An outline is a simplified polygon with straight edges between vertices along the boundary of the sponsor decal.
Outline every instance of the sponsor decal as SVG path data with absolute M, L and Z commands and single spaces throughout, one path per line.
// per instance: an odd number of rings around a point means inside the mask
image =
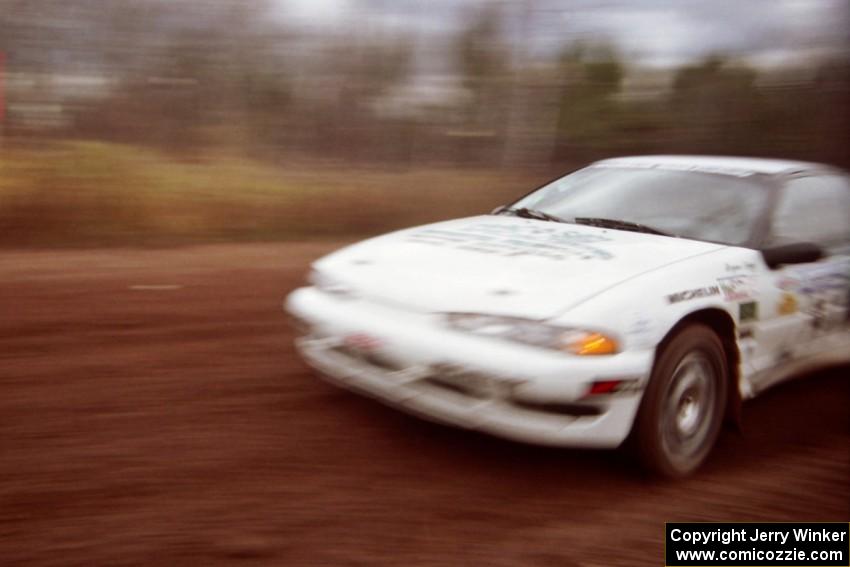
M 807 314 L 811 316 L 810 324 L 815 331 L 826 331 L 833 327 L 833 317 L 831 317 L 831 313 L 830 305 L 826 300 L 818 298 L 811 304 L 807 310 Z
M 754 321 L 758 319 L 758 303 L 754 301 L 748 301 L 750 302 L 740 303 L 739 306 L 739 321 L 741 322 Z
M 627 334 L 634 334 L 639 335 L 649 333 L 652 328 L 652 320 L 649 318 L 641 314 L 633 314 L 631 322 L 627 329 Z
M 797 312 L 799 308 L 796 296 L 792 293 L 788 292 L 784 292 L 777 306 L 777 311 L 779 315 L 790 315 Z
M 365 333 L 353 333 L 344 337 L 343 342 L 349 348 L 356 351 L 367 352 L 371 352 L 379 349 L 382 345 L 382 341 L 378 338 Z
M 739 338 L 743 340 L 744 339 L 752 339 L 756 336 L 754 330 L 752 327 L 746 327 L 744 328 L 740 328 L 739 333 Z
M 707 287 L 698 288 L 679 292 L 667 295 L 668 302 L 672 304 L 693 299 L 712 296 L 720 294 L 720 286 L 705 286 Z
M 626 333 L 629 337 L 629 341 L 633 343 L 636 348 L 647 348 L 654 346 L 653 335 L 654 326 L 652 318 L 644 314 L 638 313 L 632 313 L 626 327 Z
M 805 268 L 801 268 L 791 271 L 789 278 L 795 280 L 799 291 L 807 294 L 839 289 L 845 289 L 850 283 L 850 261 L 841 262 L 840 261 L 826 264 L 813 266 Z
M 828 262 L 789 270 L 789 274 L 779 282 L 781 288 L 786 281 L 794 284 L 793 290 L 798 294 L 801 302 L 799 310 L 809 316 L 812 329 L 818 332 L 833 332 L 850 320 L 850 258 L 839 258 Z
M 517 293 L 515 290 L 504 288 L 498 288 L 500 289 L 495 289 L 490 292 L 491 295 L 498 296 L 511 296 Z
M 408 241 L 437 246 L 441 246 L 508 257 L 525 256 L 543 257 L 555 260 L 564 260 L 570 258 L 607 260 L 613 258 L 613 253 L 597 245 L 612 240 L 600 234 L 593 234 L 552 226 L 505 225 L 494 223 L 483 223 L 459 228 L 426 228 L 413 232 L 406 237 Z
M 718 284 L 722 290 L 725 301 L 739 301 L 749 299 L 754 296 L 755 286 L 755 277 L 751 275 L 740 275 L 718 278 Z
M 800 285 L 800 281 L 794 277 L 786 276 L 781 276 L 777 282 L 777 286 L 782 290 L 795 290 L 799 289 Z
M 737 272 L 742 271 L 753 272 L 757 269 L 755 263 L 751 262 L 747 262 L 742 264 L 736 264 L 726 263 L 725 268 L 726 272 Z

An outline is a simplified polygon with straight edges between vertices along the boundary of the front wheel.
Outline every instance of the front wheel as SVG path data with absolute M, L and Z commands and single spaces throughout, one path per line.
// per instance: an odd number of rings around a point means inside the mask
M 635 422 L 633 440 L 639 456 L 645 466 L 654 472 L 667 477 L 680 478 L 693 473 L 705 460 L 715 443 L 723 420 L 728 380 L 728 371 L 722 343 L 717 335 L 709 328 L 700 324 L 692 324 L 682 329 L 663 347 L 656 361 Z

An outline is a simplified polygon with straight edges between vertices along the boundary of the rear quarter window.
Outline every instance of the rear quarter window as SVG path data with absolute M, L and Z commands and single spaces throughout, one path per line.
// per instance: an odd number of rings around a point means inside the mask
M 772 219 L 771 244 L 785 244 L 795 242 L 812 242 L 828 247 L 847 245 L 850 241 L 850 177 L 838 175 L 815 175 L 790 179 L 781 190 L 779 200 Z

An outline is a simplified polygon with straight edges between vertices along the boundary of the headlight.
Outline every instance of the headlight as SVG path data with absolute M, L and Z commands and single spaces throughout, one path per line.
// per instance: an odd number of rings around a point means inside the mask
M 525 344 L 567 352 L 579 355 L 604 355 L 613 354 L 618 351 L 617 342 L 612 338 L 596 331 L 558 326 L 520 318 L 477 314 L 451 313 L 446 316 L 449 327 L 479 335 L 508 340 Z

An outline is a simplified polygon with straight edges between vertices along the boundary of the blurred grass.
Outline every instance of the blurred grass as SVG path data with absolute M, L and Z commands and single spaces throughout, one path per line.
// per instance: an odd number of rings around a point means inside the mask
M 393 170 L 361 169 L 303 163 L 293 167 L 274 166 L 231 156 L 207 156 L 184 161 L 150 150 L 116 144 L 68 141 L 39 148 L 4 148 L 0 158 L 0 246 L 62 247 L 67 246 L 165 245 L 205 242 L 323 238 L 366 235 L 436 220 L 486 212 L 525 193 L 545 179 L 527 172 L 507 173 L 503 170 L 415 169 Z

